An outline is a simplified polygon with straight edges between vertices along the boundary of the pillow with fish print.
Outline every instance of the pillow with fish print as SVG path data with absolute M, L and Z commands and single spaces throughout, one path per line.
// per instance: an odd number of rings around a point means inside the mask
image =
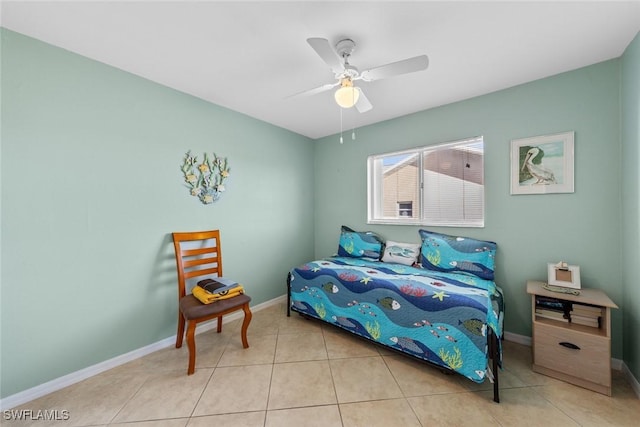
M 347 257 L 361 258 L 374 261 L 379 261 L 382 254 L 383 240 L 376 234 L 370 231 L 364 232 L 357 232 L 348 227 L 343 225 L 341 229 L 338 251 L 338 256 Z
M 417 262 L 421 246 L 420 244 L 404 243 L 387 240 L 382 259 L 383 262 L 396 263 L 402 264 L 410 266 Z
M 453 236 L 422 230 L 418 230 L 422 240 L 420 262 L 423 268 L 441 272 L 462 272 L 473 275 L 485 280 L 494 280 L 495 255 L 497 247 L 495 242 L 479 240 L 467 237 Z

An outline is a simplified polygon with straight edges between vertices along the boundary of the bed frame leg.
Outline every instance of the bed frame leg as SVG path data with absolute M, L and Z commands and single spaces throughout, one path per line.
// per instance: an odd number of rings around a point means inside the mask
M 492 361 L 492 368 L 494 379 L 493 388 L 494 396 L 493 401 L 500 404 L 499 393 L 499 386 L 498 359 L 498 338 L 492 329 L 488 327 L 489 331 L 489 350 Z
M 291 273 L 288 273 L 287 278 L 287 317 L 290 317 L 291 294 Z

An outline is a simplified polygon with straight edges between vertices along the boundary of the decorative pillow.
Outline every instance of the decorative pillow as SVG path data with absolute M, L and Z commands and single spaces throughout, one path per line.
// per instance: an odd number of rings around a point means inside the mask
M 421 246 L 420 244 L 404 243 L 390 241 L 386 241 L 384 252 L 382 259 L 383 262 L 389 262 L 407 265 L 412 265 L 417 262 Z
M 420 260 L 423 268 L 435 271 L 446 272 L 463 272 L 474 275 L 482 279 L 494 280 L 494 265 L 497 246 L 495 242 L 478 240 L 472 238 L 453 236 L 422 230 L 418 230 L 422 240 Z
M 357 232 L 348 227 L 343 225 L 341 229 L 338 251 L 338 256 L 361 258 L 378 261 L 382 253 L 383 241 L 379 236 L 374 233 L 369 231 L 365 232 Z

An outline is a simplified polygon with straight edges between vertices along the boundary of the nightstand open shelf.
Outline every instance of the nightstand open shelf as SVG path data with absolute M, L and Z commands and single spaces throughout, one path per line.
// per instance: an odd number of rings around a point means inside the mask
M 549 325 L 558 328 L 565 329 L 579 333 L 598 336 L 607 337 L 607 333 L 606 329 L 602 327 L 598 328 L 570 323 L 563 323 L 550 319 L 543 318 L 536 316 L 535 321 L 539 324 L 545 325 Z
M 527 291 L 532 297 L 533 351 L 533 371 L 557 378 L 610 396 L 611 392 L 611 354 L 610 350 L 611 332 L 611 309 L 618 307 L 604 292 L 593 289 L 582 289 L 579 295 L 552 292 L 543 288 L 543 282 L 527 281 Z M 597 326 L 588 326 L 559 319 L 549 319 L 536 313 L 536 297 L 551 298 L 573 306 L 588 306 L 600 311 L 600 320 Z

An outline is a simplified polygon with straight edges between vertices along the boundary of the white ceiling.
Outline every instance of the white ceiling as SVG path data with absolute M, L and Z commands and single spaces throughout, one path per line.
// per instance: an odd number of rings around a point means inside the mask
M 422 54 L 429 55 L 430 63 L 428 70 L 369 83 L 358 82 L 375 108 L 361 115 L 354 109 L 344 110 L 345 128 L 361 126 L 473 97 L 620 56 L 640 29 L 640 0 L 624 2 L 601 1 L 539 2 L 435 1 L 385 2 L 342 1 L 236 2 L 205 1 L 177 2 L 157 1 L 119 2 L 3 1 L 0 16 L 2 26 L 270 123 L 315 139 L 340 132 L 340 110 L 328 92 L 304 98 L 286 98 L 290 95 L 334 81 L 333 73 L 305 41 L 310 37 L 323 37 L 334 43 L 347 36 L 358 44 L 350 62 L 362 70 Z

